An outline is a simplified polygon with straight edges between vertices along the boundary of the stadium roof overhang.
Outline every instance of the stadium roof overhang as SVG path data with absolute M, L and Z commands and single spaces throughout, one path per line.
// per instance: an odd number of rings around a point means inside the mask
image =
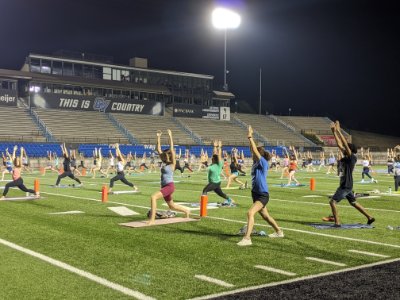
M 48 55 L 44 55 L 29 53 L 29 57 L 33 58 L 53 60 L 66 62 L 77 63 L 100 66 L 105 67 L 116 68 L 120 68 L 128 70 L 133 70 L 147 72 L 155 73 L 172 75 L 181 76 L 192 77 L 204 79 L 213 80 L 214 76 L 210 75 L 182 72 L 175 71 L 163 70 L 144 68 L 133 67 L 124 65 L 112 64 L 105 63 L 101 62 L 96 62 L 84 60 L 72 59 L 67 58 Z
M 219 98 L 230 99 L 235 98 L 235 96 L 232 92 L 216 91 L 214 89 L 213 94 L 218 97 L 215 98 Z
M 127 82 L 121 82 L 104 80 L 92 79 L 77 77 L 69 76 L 49 75 L 45 74 L 11 70 L 0 69 L 0 77 L 4 77 L 18 79 L 25 79 L 36 82 L 45 83 L 50 83 L 64 85 L 75 85 L 88 87 L 101 88 L 118 89 L 151 92 L 155 93 L 159 93 L 167 95 L 171 95 L 171 93 L 167 87 L 161 86 L 157 86 L 145 84 L 139 84 Z

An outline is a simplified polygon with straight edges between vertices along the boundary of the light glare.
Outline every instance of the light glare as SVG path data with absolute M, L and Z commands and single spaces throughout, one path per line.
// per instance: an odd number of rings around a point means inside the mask
M 233 11 L 223 8 L 217 8 L 213 11 L 212 16 L 212 23 L 215 28 L 220 29 L 233 29 L 238 28 L 241 22 L 241 18 L 240 15 Z

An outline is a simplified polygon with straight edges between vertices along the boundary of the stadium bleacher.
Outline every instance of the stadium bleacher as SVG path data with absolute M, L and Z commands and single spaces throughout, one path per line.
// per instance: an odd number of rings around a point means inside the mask
M 206 119 L 196 118 L 178 118 L 183 124 L 197 135 L 200 136 L 204 144 L 211 144 L 213 140 L 222 140 L 225 145 L 230 145 L 234 146 L 239 145 L 248 145 L 247 136 L 247 130 L 234 123 L 233 121 L 223 121 Z
M 9 141 L 32 142 L 43 142 L 46 140 L 37 126 L 30 115 L 28 110 L 22 108 L 12 107 L 1 107 L 0 112 L 0 141 Z
M 126 128 L 134 137 L 140 144 L 156 144 L 156 133 L 158 129 L 164 131 L 164 135 L 162 135 L 161 143 L 168 143 L 166 132 L 167 129 L 171 129 L 173 133 L 174 144 L 188 145 L 192 145 L 196 142 L 191 138 L 189 134 L 179 127 L 177 123 L 174 122 L 171 116 L 156 116 L 133 114 L 112 114 L 112 116 Z
M 257 132 L 263 136 L 268 140 L 268 144 L 273 145 L 282 145 L 287 146 L 291 145 L 298 146 L 315 146 L 312 142 L 301 136 L 301 134 L 294 132 L 288 128 L 277 122 L 268 116 L 251 114 L 244 114 L 238 113 L 233 117 L 238 119 L 246 124 L 251 125 Z
M 51 131 L 53 137 L 58 141 L 70 143 L 108 143 L 106 144 L 116 143 L 127 144 L 128 140 L 123 133 L 118 130 L 107 117 L 105 113 L 82 111 L 75 111 L 34 109 L 39 117 Z

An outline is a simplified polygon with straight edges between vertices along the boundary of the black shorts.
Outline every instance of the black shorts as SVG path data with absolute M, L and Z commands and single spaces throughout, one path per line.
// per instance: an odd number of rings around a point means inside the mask
M 350 204 L 352 204 L 356 203 L 356 199 L 352 189 L 347 189 L 341 188 L 339 187 L 336 191 L 334 195 L 332 196 L 332 200 L 333 200 L 338 203 L 343 199 L 346 198 Z
M 263 209 L 266 206 L 269 201 L 269 193 L 260 193 L 252 191 L 252 195 L 253 203 L 255 203 L 257 201 L 261 202 L 263 205 Z

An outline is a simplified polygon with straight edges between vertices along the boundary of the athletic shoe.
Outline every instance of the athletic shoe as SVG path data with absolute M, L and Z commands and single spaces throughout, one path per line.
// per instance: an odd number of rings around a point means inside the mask
M 268 235 L 268 237 L 273 238 L 283 238 L 284 236 L 284 234 L 282 230 L 278 231 L 280 232 L 275 232 L 271 234 Z
M 0 199 L 1 200 L 5 200 L 5 196 L 1 196 Z
M 378 182 L 375 178 L 373 182 L 375 183 L 379 183 Z
M 365 182 L 363 178 L 361 181 L 361 183 L 364 183 Z
M 252 245 L 252 243 L 251 239 L 248 239 L 244 238 L 239 242 L 236 244 L 239 246 L 248 246 Z
M 135 186 L 133 187 L 134 191 L 138 191 L 138 188 Z
M 372 218 L 368 220 L 367 224 L 370 225 L 374 222 L 375 222 L 375 218 Z
M 340 228 L 341 226 L 341 224 L 334 224 L 333 227 L 336 228 Z

